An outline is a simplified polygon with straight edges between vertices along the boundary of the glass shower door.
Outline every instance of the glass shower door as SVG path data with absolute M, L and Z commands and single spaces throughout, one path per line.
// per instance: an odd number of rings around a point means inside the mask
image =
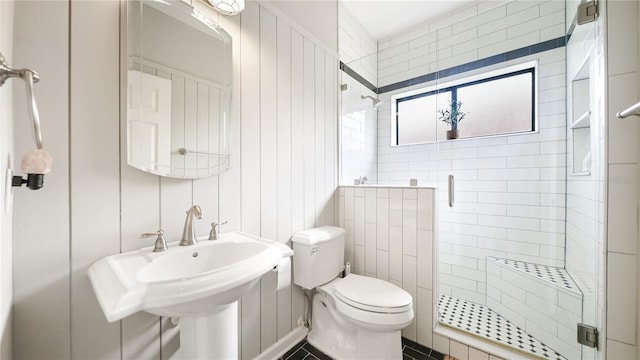
M 598 89 L 604 89 L 604 84 L 600 84 L 603 65 L 596 36 L 596 21 L 580 25 L 568 26 L 567 31 L 569 35 L 566 47 L 567 67 L 567 178 L 566 267 L 582 294 L 581 323 L 580 327 L 588 331 L 592 328 L 602 329 L 602 319 L 604 299 L 603 260 L 604 248 L 604 199 L 605 181 L 604 140 L 602 106 L 597 103 L 603 98 Z M 566 1 L 567 24 L 575 24 L 579 1 Z M 582 359 L 597 359 L 597 349 L 591 346 L 581 345 Z
M 439 73 L 438 86 L 442 91 L 462 83 L 478 84 L 488 74 L 513 74 L 513 66 L 533 61 L 533 131 L 487 136 L 460 135 L 459 139 L 438 138 L 437 164 L 438 198 L 438 315 L 440 324 L 509 348 L 514 351 L 555 359 L 595 358 L 596 350 L 577 344 L 576 337 L 579 322 L 600 327 L 602 276 L 602 244 L 603 170 L 601 133 L 591 125 L 598 121 L 593 110 L 594 69 L 602 65 L 588 56 L 594 23 L 576 27 L 567 47 L 562 36 L 557 37 L 558 46 L 506 62 L 491 62 L 489 58 L 484 59 L 489 65 L 457 73 L 447 66 L 449 53 L 440 54 L 438 68 L 448 69 Z M 461 100 L 468 116 L 458 127 L 461 134 L 470 129 L 464 125 L 473 122 L 475 127 L 481 127 L 480 119 L 492 119 L 491 110 L 500 107 L 492 106 L 486 111 L 479 111 L 474 104 L 492 104 L 488 99 L 496 91 L 483 91 L 483 101 L 465 101 L 460 90 L 454 100 Z M 438 40 L 440 48 L 445 49 L 451 35 L 445 27 Z M 572 102 L 573 93 L 587 98 Z M 572 49 L 584 51 L 581 55 L 571 54 Z M 526 116 L 526 111 L 515 116 Z M 499 122 L 490 121 L 492 127 Z M 453 24 L 452 29 L 463 25 Z

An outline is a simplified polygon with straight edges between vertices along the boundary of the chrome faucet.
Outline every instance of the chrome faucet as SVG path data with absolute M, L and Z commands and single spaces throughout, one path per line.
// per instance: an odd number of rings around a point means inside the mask
M 219 231 L 219 226 L 226 224 L 227 224 L 227 220 L 225 220 L 219 223 L 213 222 L 211 224 L 211 228 L 208 240 L 217 240 Z
M 202 210 L 198 205 L 194 205 L 186 212 L 187 216 L 185 222 L 182 238 L 179 244 L 180 246 L 184 246 L 195 245 L 197 242 L 195 231 L 194 222 L 194 214 L 197 219 L 202 219 Z
M 168 249 L 167 243 L 163 235 L 164 234 L 163 230 L 157 230 L 159 231 L 140 234 L 140 238 L 144 238 L 152 236 L 157 236 L 153 252 L 159 252 L 164 251 Z

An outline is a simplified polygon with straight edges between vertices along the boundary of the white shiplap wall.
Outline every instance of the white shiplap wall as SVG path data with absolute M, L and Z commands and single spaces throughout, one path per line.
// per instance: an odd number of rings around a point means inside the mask
M 405 185 L 410 178 L 417 178 L 420 184 L 439 184 L 440 246 L 440 292 L 484 304 L 486 292 L 485 255 L 564 267 L 565 144 L 565 84 L 564 48 L 558 48 L 479 70 L 475 73 L 533 60 L 538 60 L 538 110 L 539 132 L 531 134 L 514 135 L 397 147 L 390 147 L 390 118 L 389 99 L 392 94 L 436 84 L 426 84 L 383 94 L 384 105 L 378 112 L 378 183 Z M 380 42 L 379 71 L 381 85 L 453 66 L 563 36 L 564 32 L 564 5 L 556 1 L 513 1 L 488 9 L 482 4 L 473 6 L 439 23 L 419 26 L 395 37 Z M 451 209 L 447 203 L 447 175 L 454 174 L 456 183 L 455 206 Z
M 10 358 L 12 345 L 12 317 L 11 319 L 13 296 L 13 274 L 12 247 L 13 239 L 12 232 L 13 212 L 10 208 L 6 212 L 4 208 L 0 212 L 0 358 Z M 14 145 L 12 136 L 14 127 L 13 122 L 13 81 L 7 81 L 0 90 L 0 137 L 0 168 L 9 169 L 14 161 L 13 149 Z M 8 63 L 13 65 L 13 28 L 14 8 L 12 2 L 0 2 L 0 50 Z M 7 179 L 0 177 L 0 195 L 3 200 L 8 196 L 5 189 Z
M 106 322 L 87 279 L 86 270 L 96 259 L 149 244 L 136 236 L 141 232 L 163 228 L 168 239 L 177 239 L 182 229 L 185 211 L 192 203 L 202 206 L 205 220 L 197 223 L 198 233 L 205 234 L 211 221 L 229 220 L 223 231 L 240 230 L 285 242 L 298 230 L 334 222 L 334 194 L 337 184 L 337 57 L 301 29 L 291 27 L 286 19 L 251 1 L 241 16 L 218 19 L 233 38 L 234 78 L 231 125 L 232 170 L 218 176 L 194 181 L 160 178 L 126 166 L 124 115 L 119 106 L 126 99 L 118 80 L 125 54 L 119 54 L 120 15 L 126 13 L 119 2 L 55 2 L 44 7 L 32 2 L 19 2 L 16 23 L 22 24 L 15 35 L 33 39 L 28 49 L 19 49 L 37 70 L 45 69 L 38 93 L 44 99 L 41 113 L 45 130 L 45 148 L 55 150 L 56 166 L 41 192 L 23 192 L 16 206 L 16 268 L 15 339 L 14 358 L 85 358 L 166 359 L 178 353 L 178 330 L 168 321 L 141 312 L 112 325 Z M 296 327 L 298 318 L 303 314 L 303 292 L 294 286 L 275 292 L 275 278 L 270 273 L 241 302 L 241 351 L 243 359 L 250 359 Z M 70 117 L 63 110 L 52 117 L 47 102 L 70 106 Z M 55 62 L 37 45 L 49 46 L 62 52 Z M 31 143 L 30 133 L 19 134 L 17 142 Z M 37 21 L 50 16 L 54 9 L 65 15 Z M 56 85 L 49 82 L 53 72 L 59 77 Z M 60 86 L 68 86 L 70 91 L 59 91 Z
M 44 147 L 54 158 L 53 171 L 45 177 L 46 186 L 41 190 L 14 189 L 13 276 L 13 358 L 36 358 L 45 356 L 36 349 L 35 342 L 42 349 L 47 349 L 46 357 L 57 358 L 69 358 L 70 354 L 70 268 L 69 213 L 70 207 L 68 170 L 69 92 L 68 49 L 69 4 L 65 2 L 14 2 L 14 36 L 13 65 L 35 69 L 42 79 L 33 87 L 37 98 L 42 127 Z M 17 162 L 27 152 L 35 148 L 27 113 L 23 85 L 14 80 L 12 85 L 14 89 L 14 157 Z M 34 327 L 44 323 L 43 318 L 51 325 L 45 330 L 34 331 Z M 40 31 L 34 31 L 36 24 L 48 24 Z M 20 173 L 19 166 L 14 163 L 13 167 Z M 86 211 L 101 210 L 90 207 Z M 66 334 L 56 329 L 66 329 Z

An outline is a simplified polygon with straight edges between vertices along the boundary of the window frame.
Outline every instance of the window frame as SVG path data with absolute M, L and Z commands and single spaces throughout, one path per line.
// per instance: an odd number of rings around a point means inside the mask
M 457 93 L 458 89 L 529 73 L 532 75 L 531 88 L 531 100 L 532 104 L 531 111 L 531 130 L 510 132 L 467 137 L 456 139 L 457 140 L 479 139 L 513 135 L 516 134 L 534 134 L 539 132 L 538 119 L 539 112 L 538 109 L 538 61 L 534 60 L 515 65 L 494 70 L 486 71 L 473 75 L 468 75 L 462 78 L 413 90 L 395 94 L 391 96 L 391 111 L 390 116 L 391 122 L 390 141 L 391 147 L 408 146 L 422 144 L 428 144 L 453 140 L 438 139 L 436 130 L 436 139 L 432 141 L 425 141 L 402 144 L 398 144 L 399 138 L 399 123 L 398 104 L 405 101 L 427 96 L 436 96 L 440 94 L 450 92 L 452 101 L 458 100 Z

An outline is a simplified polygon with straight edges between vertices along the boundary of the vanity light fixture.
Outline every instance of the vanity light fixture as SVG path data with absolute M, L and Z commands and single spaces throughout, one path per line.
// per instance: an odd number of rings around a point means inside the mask
M 213 7 L 217 11 L 225 15 L 235 15 L 239 13 L 244 10 L 245 6 L 245 0 L 207 0 Z

